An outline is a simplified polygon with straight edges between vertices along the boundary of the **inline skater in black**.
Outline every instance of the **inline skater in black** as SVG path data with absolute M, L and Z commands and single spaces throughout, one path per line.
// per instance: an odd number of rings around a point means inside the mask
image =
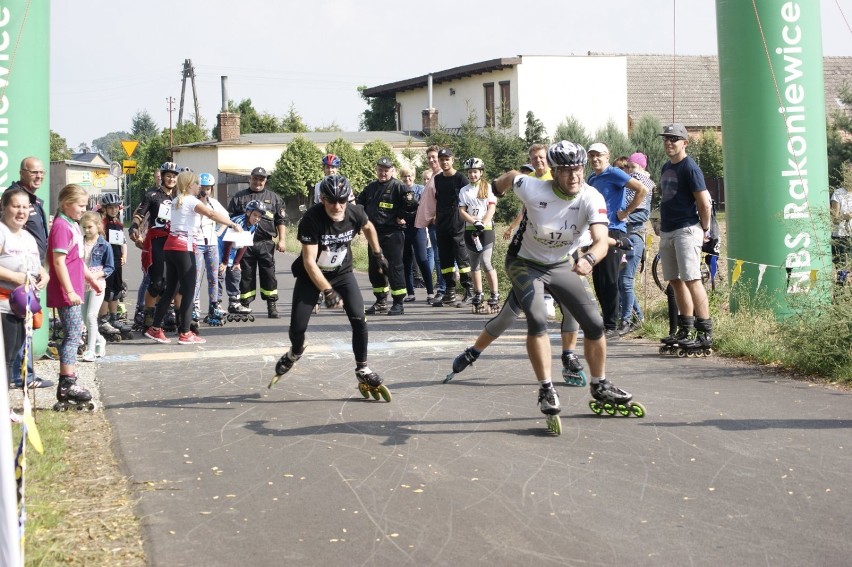
M 356 362 L 355 372 L 360 391 L 365 398 L 372 394 L 376 400 L 380 396 L 389 402 L 391 397 L 381 378 L 367 366 L 368 334 L 363 300 L 358 284 L 352 271 L 351 242 L 360 231 L 367 239 L 374 262 L 384 270 L 388 270 L 388 262 L 382 254 L 376 230 L 361 207 L 347 205 L 352 191 L 348 180 L 344 176 L 333 175 L 325 178 L 321 185 L 321 203 L 313 206 L 303 215 L 298 227 L 298 238 L 302 246 L 301 254 L 292 265 L 292 272 L 296 279 L 293 293 L 289 335 L 291 347 L 276 364 L 276 374 L 269 384 L 269 389 L 294 366 L 305 351 L 305 333 L 316 303 L 317 293 L 323 293 L 325 306 L 330 309 L 343 308 L 348 316 L 352 330 L 352 347 Z
M 377 180 L 370 183 L 356 198 L 356 203 L 362 205 L 367 215 L 377 232 L 379 248 L 371 248 L 372 252 L 378 249 L 384 251 L 391 268 L 382 270 L 372 254 L 370 258 L 368 271 L 376 301 L 365 313 L 371 315 L 385 312 L 389 315 L 404 315 L 403 303 L 407 293 L 403 267 L 403 256 L 406 222 L 404 217 L 417 210 L 418 202 L 410 188 L 394 177 L 394 164 L 388 157 L 381 157 L 376 164 Z M 393 301 L 392 306 L 388 309 L 386 300 L 389 290 Z
M 250 174 L 249 187 L 236 193 L 228 205 L 228 213 L 232 217 L 246 213 L 245 206 L 250 202 L 256 200 L 262 203 L 266 210 L 255 233 L 253 246 L 247 249 L 241 263 L 240 301 L 248 308 L 255 298 L 257 293 L 256 288 L 259 282 L 261 298 L 267 302 L 268 318 L 279 318 L 276 303 L 278 299 L 277 282 L 275 271 L 275 251 L 285 253 L 286 237 L 286 214 L 284 202 L 279 195 L 265 187 L 269 175 L 263 167 L 255 167 Z M 277 246 L 272 240 L 278 238 Z

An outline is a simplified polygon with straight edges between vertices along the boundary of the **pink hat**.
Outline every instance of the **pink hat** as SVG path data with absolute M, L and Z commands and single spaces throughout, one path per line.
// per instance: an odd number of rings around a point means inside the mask
M 628 161 L 635 164 L 639 165 L 641 168 L 645 169 L 647 166 L 647 159 L 646 155 L 640 152 L 636 152 L 629 156 Z

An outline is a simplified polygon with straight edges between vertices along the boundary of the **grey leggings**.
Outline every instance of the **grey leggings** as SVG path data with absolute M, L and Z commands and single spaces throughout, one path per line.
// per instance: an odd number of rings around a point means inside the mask
M 593 340 L 599 339 L 604 333 L 603 322 L 597 302 L 586 278 L 580 276 L 572 271 L 572 262 L 568 261 L 560 264 L 548 266 L 533 263 L 516 256 L 506 256 L 506 271 L 513 285 L 512 293 L 526 315 L 529 336 L 539 336 L 547 333 L 547 317 L 544 296 L 546 286 L 560 306 L 571 313 L 586 337 Z

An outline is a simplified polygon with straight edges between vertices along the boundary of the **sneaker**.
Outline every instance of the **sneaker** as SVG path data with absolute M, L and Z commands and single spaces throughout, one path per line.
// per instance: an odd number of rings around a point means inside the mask
M 50 388 L 55 385 L 53 381 L 36 377 L 28 382 L 28 388 Z M 10 382 L 9 385 L 10 388 L 21 389 L 23 384 L 20 382 Z
M 416 301 L 416 296 L 412 294 L 410 294 L 406 296 L 403 301 L 406 302 L 412 302 Z
M 434 299 L 434 295 L 428 295 L 427 294 L 426 303 L 430 305 L 433 303 Z
M 191 331 L 186 332 L 188 333 L 180 333 L 178 340 L 178 344 L 184 345 L 199 344 L 203 344 L 207 342 L 204 338 L 197 335 Z
M 404 315 L 404 309 L 403 304 L 399 303 L 393 303 L 389 310 L 387 312 L 387 316 Z
M 152 326 L 145 331 L 144 335 L 158 343 L 167 344 L 171 343 L 171 339 L 165 336 L 164 332 L 162 328 L 156 328 Z
M 94 352 L 90 351 L 87 351 L 83 353 L 83 355 L 79 358 L 83 362 L 93 362 L 96 360 L 96 356 Z
M 617 329 L 607 329 L 604 334 L 605 339 L 610 340 L 614 340 L 618 339 L 622 336 L 621 335 Z

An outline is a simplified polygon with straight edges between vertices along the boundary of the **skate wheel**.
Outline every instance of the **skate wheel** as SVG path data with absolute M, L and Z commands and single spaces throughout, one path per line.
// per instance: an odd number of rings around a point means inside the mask
M 456 373 L 450 372 L 442 382 L 444 384 L 448 383 L 449 382 L 454 378 L 455 374 Z
M 676 354 L 678 358 L 683 358 L 687 356 L 687 352 L 686 350 L 682 348 L 678 348 L 676 351 Z
M 638 418 L 642 418 L 646 415 L 646 411 L 644 407 L 641 403 L 635 402 L 631 402 L 628 407 L 634 416 Z
M 603 409 L 607 414 L 611 416 L 615 415 L 616 411 L 616 406 L 608 402 L 603 405 Z
M 628 417 L 630 415 L 631 411 L 629 407 L 628 406 L 623 404 L 619 404 L 616 408 L 618 413 L 622 416 L 624 417 Z
M 248 315 L 248 320 L 249 322 L 253 322 L 255 321 L 255 317 L 252 315 Z
M 66 405 L 60 402 L 58 402 L 53 406 L 53 410 L 59 412 L 63 412 L 67 410 L 68 409 Z
M 374 400 L 378 400 L 380 399 L 380 395 L 379 391 L 377 387 L 372 387 L 374 388 L 369 388 L 369 392 L 371 396 L 372 396 Z
M 367 385 L 362 383 L 358 383 L 358 389 L 361 394 L 365 399 L 369 397 L 369 389 Z
M 708 348 L 703 350 L 703 356 L 707 357 L 711 355 L 712 355 L 713 351 L 712 348 Z
M 603 410 L 603 408 L 600 403 L 596 400 L 592 399 L 593 400 L 590 400 L 588 405 L 592 412 L 596 414 L 597 415 L 601 415 Z
M 385 385 L 378 386 L 378 392 L 384 401 L 389 403 L 392 399 L 392 396 L 389 390 Z
M 557 435 L 561 435 L 562 430 L 560 417 L 557 415 L 548 415 L 546 419 L 547 430 Z
M 670 349 L 666 346 L 660 346 L 659 349 L 659 354 L 667 354 L 669 350 Z
M 268 389 L 270 389 L 279 381 L 282 376 L 282 375 L 278 374 L 280 375 L 275 375 L 271 380 L 268 385 Z
M 579 371 L 578 373 L 574 374 L 570 370 L 563 368 L 563 378 L 566 384 L 567 385 L 573 387 L 583 387 L 587 384 L 585 375 L 583 371 Z

